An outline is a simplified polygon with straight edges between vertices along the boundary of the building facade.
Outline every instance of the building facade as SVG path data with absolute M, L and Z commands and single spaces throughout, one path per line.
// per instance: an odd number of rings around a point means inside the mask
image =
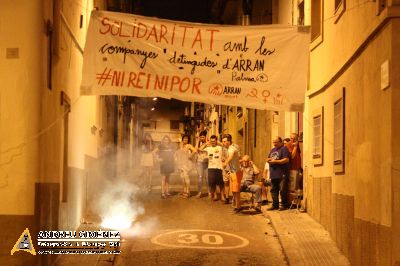
M 400 24 L 399 15 L 400 7 L 398 1 L 343 1 L 304 1 L 311 11 L 312 41 L 310 47 L 310 75 L 304 115 L 304 162 L 308 213 L 325 227 L 353 265 L 394 265 L 399 263 L 399 220 L 400 158 L 395 143 L 399 131 L 400 111 L 398 102 L 400 98 L 399 75 L 399 34 Z
M 0 245 L 2 258 L 9 259 L 9 247 L 13 246 L 22 232 L 28 227 L 32 235 L 37 235 L 37 230 L 74 230 L 81 224 L 85 203 L 85 183 L 90 175 L 88 170 L 98 156 L 98 148 L 101 142 L 98 129 L 102 128 L 99 113 L 101 102 L 99 97 L 80 97 L 79 89 L 81 76 L 82 54 L 90 13 L 93 8 L 93 2 L 45 1 L 6 1 L 0 2 L 0 39 L 2 55 L 0 61 L 2 86 L 0 90 L 1 108 L 0 123 L 1 199 L 0 216 L 1 236 L 3 240 Z M 49 261 L 55 258 L 34 256 L 22 256 L 27 264 L 33 265 L 36 260 Z

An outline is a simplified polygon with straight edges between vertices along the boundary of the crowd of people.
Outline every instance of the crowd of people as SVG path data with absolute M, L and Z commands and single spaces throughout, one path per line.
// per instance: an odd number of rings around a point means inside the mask
M 182 182 L 182 191 L 178 194 L 183 198 L 191 198 L 190 175 L 194 171 L 198 178 L 196 197 L 201 198 L 203 194 L 203 185 L 206 184 L 208 197 L 211 200 L 216 201 L 220 200 L 226 204 L 232 203 L 235 214 L 242 211 L 240 192 L 252 193 L 255 203 L 254 209 L 261 213 L 261 206 L 268 203 L 268 190 L 269 186 L 273 205 L 266 210 L 287 210 L 290 206 L 290 192 L 302 189 L 301 153 L 297 133 L 292 133 L 289 138 L 284 140 L 280 137 L 275 137 L 272 142 L 273 147 L 266 157 L 266 162 L 262 172 L 251 159 L 249 155 L 242 155 L 238 146 L 232 142 L 232 137 L 229 133 L 222 136 L 222 142 L 218 141 L 218 137 L 214 134 L 207 139 L 207 131 L 200 131 L 195 145 L 190 144 L 190 138 L 186 134 L 182 138 L 178 148 L 175 147 L 168 135 L 164 136 L 158 146 L 154 144 L 150 134 L 146 134 L 143 139 L 141 163 L 145 189 L 151 191 L 152 173 L 155 161 L 159 163 L 161 178 L 161 198 L 166 199 L 171 195 L 169 188 L 170 175 L 178 170 Z

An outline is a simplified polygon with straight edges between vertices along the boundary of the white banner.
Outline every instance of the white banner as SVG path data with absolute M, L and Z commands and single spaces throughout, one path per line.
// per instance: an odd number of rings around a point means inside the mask
M 202 102 L 210 104 L 220 104 L 272 110 L 302 111 L 307 81 L 309 49 L 309 36 L 308 29 L 294 26 L 273 25 L 251 26 L 229 26 L 180 22 L 146 17 L 129 14 L 100 11 L 93 11 L 91 17 L 84 51 L 83 74 L 81 89 L 81 95 L 129 95 L 133 96 L 174 98 L 186 101 Z

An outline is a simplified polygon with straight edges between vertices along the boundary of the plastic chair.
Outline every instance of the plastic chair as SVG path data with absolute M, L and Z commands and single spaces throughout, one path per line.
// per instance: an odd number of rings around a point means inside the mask
M 244 200 L 246 203 L 250 203 L 250 207 L 249 208 L 251 209 L 255 207 L 255 203 L 254 205 L 255 199 L 255 193 L 253 193 L 249 191 L 241 190 L 240 194 L 241 196 L 241 202 L 242 200 L 242 194 L 245 195 Z

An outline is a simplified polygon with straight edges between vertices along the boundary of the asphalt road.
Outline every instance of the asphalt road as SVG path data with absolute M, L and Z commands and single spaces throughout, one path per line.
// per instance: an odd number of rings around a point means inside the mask
M 287 264 L 277 237 L 267 218 L 249 209 L 239 214 L 234 214 L 230 205 L 224 205 L 221 201 L 214 202 L 205 197 L 200 199 L 193 197 L 186 199 L 181 198 L 177 195 L 161 200 L 159 192 L 155 191 L 151 194 L 140 196 L 138 202 L 143 205 L 145 213 L 140 216 L 133 226 L 134 232 L 122 234 L 121 254 L 115 257 L 114 265 L 283 265 Z

